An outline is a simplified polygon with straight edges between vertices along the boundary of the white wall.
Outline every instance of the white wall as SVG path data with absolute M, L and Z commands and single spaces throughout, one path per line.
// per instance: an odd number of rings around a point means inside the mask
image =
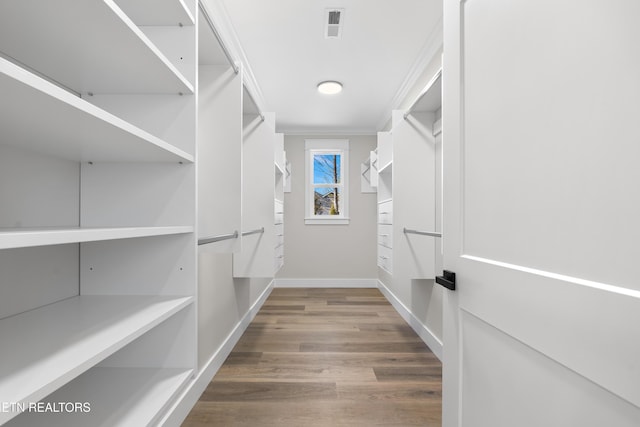
M 285 194 L 285 227 L 284 266 L 277 275 L 278 279 L 373 279 L 377 278 L 376 267 L 376 193 L 361 193 L 360 170 L 360 163 L 368 157 L 371 150 L 375 149 L 377 142 L 375 136 L 313 136 L 285 135 L 285 149 L 292 168 L 292 191 Z M 312 138 L 324 138 L 349 139 L 350 148 L 349 157 L 349 214 L 351 219 L 349 225 L 305 225 L 305 196 L 305 170 L 304 141 Z

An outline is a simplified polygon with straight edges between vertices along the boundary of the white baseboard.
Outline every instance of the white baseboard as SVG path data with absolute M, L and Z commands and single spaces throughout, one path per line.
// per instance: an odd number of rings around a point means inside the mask
M 378 288 L 378 279 L 341 279 L 337 278 L 321 279 L 309 279 L 302 278 L 296 279 L 284 278 L 275 279 L 275 287 L 280 288 Z
M 163 418 L 159 425 L 165 427 L 180 426 L 190 411 L 231 352 L 270 294 L 274 286 L 275 279 L 267 287 L 256 301 L 231 332 L 222 344 L 187 387 L 171 408 Z
M 443 344 L 441 340 L 435 336 L 429 328 L 425 325 L 388 289 L 385 284 L 378 279 L 378 286 L 380 290 L 395 309 L 412 328 L 438 358 L 441 362 L 443 359 Z

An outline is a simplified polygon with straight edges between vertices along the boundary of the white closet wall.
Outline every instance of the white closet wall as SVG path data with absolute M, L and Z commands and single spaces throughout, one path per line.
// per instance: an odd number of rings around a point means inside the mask
M 196 365 L 196 284 L 195 63 L 195 1 L 163 0 L 148 8 L 129 0 L 97 2 L 40 2 L 27 0 L 0 4 L 0 85 L 3 95 L 0 104 L 0 198 L 5 201 L 0 208 L 0 336 L 0 402 L 27 403 L 40 401 L 90 402 L 90 413 L 0 413 L 0 424 L 27 426 L 119 425 L 142 426 L 156 423 L 192 376 Z
M 242 226 L 243 235 L 241 252 L 233 256 L 233 277 L 274 277 L 275 231 L 274 219 L 275 205 L 274 199 L 275 125 L 275 115 L 271 113 L 258 114 L 247 95 L 244 99 L 243 132 L 243 161 L 242 165 L 243 175 L 242 200 L 243 205 Z

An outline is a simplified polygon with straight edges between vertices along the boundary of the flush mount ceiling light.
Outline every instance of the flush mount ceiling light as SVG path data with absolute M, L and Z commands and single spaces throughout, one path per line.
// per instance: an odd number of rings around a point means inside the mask
M 317 88 L 320 93 L 328 95 L 332 95 L 340 93 L 342 90 L 342 83 L 335 81 L 325 81 L 318 84 Z

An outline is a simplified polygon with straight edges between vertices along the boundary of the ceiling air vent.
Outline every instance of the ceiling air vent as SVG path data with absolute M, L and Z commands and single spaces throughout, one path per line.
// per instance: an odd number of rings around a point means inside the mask
M 326 9 L 325 18 L 325 29 L 324 33 L 326 38 L 341 38 L 344 18 L 344 9 Z

